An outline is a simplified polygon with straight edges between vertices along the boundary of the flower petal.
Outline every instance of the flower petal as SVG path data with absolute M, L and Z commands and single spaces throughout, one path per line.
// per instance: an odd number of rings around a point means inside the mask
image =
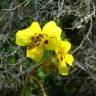
M 25 46 L 30 44 L 32 42 L 31 37 L 32 39 L 32 35 L 33 37 L 35 33 L 40 33 L 41 31 L 40 27 L 38 22 L 33 22 L 31 26 L 25 29 L 21 30 L 19 30 L 16 34 L 16 44 L 21 46 Z
M 54 21 L 51 21 L 49 22 L 44 26 L 42 30 L 42 34 L 46 35 L 44 37 L 44 42 L 48 41 L 48 43 L 45 43 L 46 49 L 49 50 L 54 50 L 58 47 L 58 43 L 60 39 L 61 41 L 61 35 L 62 29 L 61 31 L 60 27 L 58 27 Z
M 66 64 L 67 63 L 72 66 L 72 64 L 74 61 L 74 59 L 72 55 L 71 54 L 66 54 L 65 57 Z
M 51 30 L 51 31 L 56 27 L 57 27 L 56 23 L 53 21 L 48 22 L 43 28 L 42 31 L 44 33 L 46 33 L 46 32 Z
M 65 52 L 68 52 L 69 51 L 71 47 L 71 43 L 67 41 L 62 41 L 61 39 L 60 45 L 63 49 L 64 47 Z
M 43 27 L 42 32 L 44 34 L 46 34 L 50 37 L 55 37 L 59 39 L 61 39 L 61 36 L 60 38 L 61 34 L 62 31 L 60 27 L 58 27 L 54 21 L 51 21 L 49 22 Z
M 37 34 L 37 35 L 41 33 L 41 29 L 39 23 L 37 22 L 33 22 L 31 25 L 31 29 L 33 33 L 33 34 Z
M 39 46 L 40 47 L 35 47 L 32 49 L 27 48 L 27 57 L 31 58 L 32 59 L 37 62 L 38 62 L 42 59 L 43 55 L 44 48 L 43 50 L 43 48 Z
M 16 44 L 21 46 L 25 46 L 30 44 L 31 42 L 31 38 L 33 34 L 31 29 L 30 31 L 31 28 L 29 28 L 31 27 L 27 28 L 23 30 L 19 30 L 16 34 Z
M 59 68 L 59 74 L 64 75 L 68 75 L 68 68 L 64 59 L 61 63 L 60 61 Z
M 47 38 L 44 40 L 44 45 L 47 51 L 48 50 L 55 50 L 58 46 L 59 41 L 55 38 L 49 38 L 51 37 Z M 46 41 L 47 41 L 47 42 L 46 43 Z

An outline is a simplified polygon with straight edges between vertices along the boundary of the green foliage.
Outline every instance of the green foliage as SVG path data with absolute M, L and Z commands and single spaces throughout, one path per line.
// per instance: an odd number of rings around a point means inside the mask
M 16 57 L 10 56 L 8 59 L 8 63 L 11 64 L 15 64 L 16 62 Z

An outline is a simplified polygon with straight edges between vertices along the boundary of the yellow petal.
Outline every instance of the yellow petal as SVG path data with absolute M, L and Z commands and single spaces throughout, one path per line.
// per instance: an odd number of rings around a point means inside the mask
M 33 33 L 33 34 L 37 34 L 37 35 L 41 33 L 41 29 L 39 23 L 37 22 L 33 22 L 31 25 L 31 29 Z
M 48 41 L 48 43 L 44 43 L 47 50 L 54 50 L 58 47 L 58 43 L 60 39 L 61 41 L 61 35 L 62 29 L 61 31 L 60 27 L 58 27 L 54 21 L 51 21 L 47 23 L 42 30 L 42 34 L 46 35 L 44 37 L 44 42 Z
M 16 44 L 21 46 L 25 46 L 31 43 L 31 38 L 33 34 L 31 30 L 30 31 L 30 27 L 28 28 L 27 28 L 23 30 L 18 31 L 16 34 Z
M 67 41 L 62 41 L 61 39 L 60 45 L 63 49 L 64 47 L 65 52 L 68 52 L 69 51 L 71 47 L 71 43 Z
M 58 45 L 58 43 L 57 42 L 58 46 L 55 50 L 56 53 L 59 60 L 60 59 L 62 55 L 63 58 L 65 55 L 66 54 L 67 54 L 71 47 L 71 43 L 70 43 L 67 41 L 60 40 Z
M 51 30 L 51 31 L 56 27 L 57 27 L 56 23 L 53 21 L 48 22 L 43 28 L 42 31 L 44 33 L 46 33 L 46 32 Z
M 58 27 L 54 21 L 51 21 L 49 22 L 43 27 L 42 32 L 44 34 L 46 34 L 50 37 L 55 37 L 59 39 L 61 38 L 60 35 L 61 37 L 61 33 L 62 31 L 60 27 Z
M 67 63 L 72 66 L 72 64 L 74 61 L 74 59 L 72 55 L 71 54 L 66 54 L 65 57 L 66 64 Z
M 55 38 L 49 38 L 51 37 L 47 38 L 44 40 L 44 45 L 47 51 L 48 50 L 55 50 L 58 46 L 59 40 L 58 40 Z
M 35 47 L 32 49 L 27 48 L 27 57 L 31 58 L 32 59 L 37 62 L 38 62 L 42 59 L 43 55 L 43 51 L 44 51 L 42 47 L 38 46 L 40 47 Z
M 68 68 L 64 59 L 61 63 L 60 61 L 59 68 L 59 74 L 64 75 L 68 75 Z
M 21 30 L 19 30 L 16 34 L 16 44 L 21 46 L 25 46 L 30 44 L 32 42 L 31 37 L 32 39 L 32 35 L 33 37 L 35 33 L 40 33 L 41 31 L 40 27 L 38 22 L 33 22 L 31 26 L 25 29 Z

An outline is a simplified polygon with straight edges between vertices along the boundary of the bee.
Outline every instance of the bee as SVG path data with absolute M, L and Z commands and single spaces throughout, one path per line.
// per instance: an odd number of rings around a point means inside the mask
M 37 36 L 32 37 L 32 42 L 29 46 L 28 48 L 30 48 L 30 49 L 40 45 L 40 43 L 43 37 L 44 36 L 40 34 Z

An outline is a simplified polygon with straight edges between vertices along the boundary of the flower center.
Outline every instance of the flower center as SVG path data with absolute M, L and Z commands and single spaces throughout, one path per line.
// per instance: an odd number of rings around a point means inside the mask
M 61 52 L 64 56 L 66 53 L 66 52 L 65 48 L 61 47 L 63 48 L 60 48 L 60 54 Z
M 66 52 L 65 48 L 61 47 L 60 47 L 58 51 L 58 55 L 61 56 L 59 58 L 62 62 L 64 58 L 64 57 L 66 53 Z

